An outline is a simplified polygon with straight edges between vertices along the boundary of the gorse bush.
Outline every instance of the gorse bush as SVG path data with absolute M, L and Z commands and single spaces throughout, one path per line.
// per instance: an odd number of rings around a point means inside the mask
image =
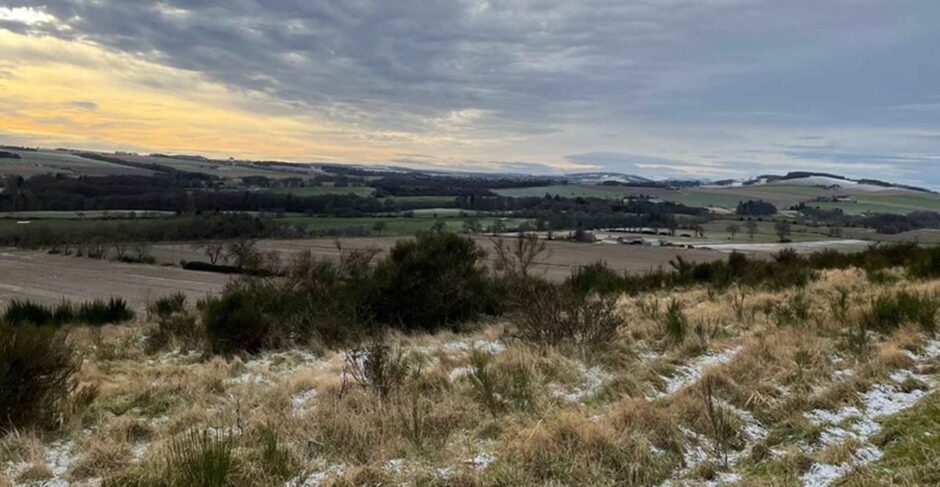
M 474 319 L 496 307 L 496 299 L 482 263 L 485 253 L 469 238 L 446 232 L 420 232 L 413 241 L 400 241 L 390 250 L 388 258 L 378 264 L 374 274 L 380 287 L 375 305 L 376 316 L 382 323 L 408 330 L 432 330 L 455 325 L 461 322 Z
M 78 307 L 75 314 L 75 320 L 80 323 L 94 325 L 98 325 L 110 323 L 118 323 L 134 319 L 134 313 L 128 306 L 127 302 L 122 298 L 111 297 L 108 301 L 97 299 L 89 302 L 81 303 Z
M 185 309 L 186 299 L 186 295 L 180 292 L 178 292 L 158 299 L 148 306 L 147 311 L 151 318 L 158 317 L 168 316 L 172 314 L 181 312 Z
M 76 307 L 68 302 L 63 302 L 53 307 L 27 301 L 13 300 L 4 312 L 4 320 L 12 324 L 18 324 L 29 323 L 37 325 L 45 325 L 58 326 L 69 324 L 99 325 L 129 321 L 134 318 L 134 313 L 123 298 L 112 298 L 107 301 L 99 299 L 82 303 Z
M 33 324 L 50 324 L 54 322 L 54 316 L 52 310 L 45 306 L 28 301 L 13 300 L 7 307 L 4 313 L 4 319 L 7 323 L 16 324 L 30 323 Z
M 619 292 L 622 286 L 623 276 L 608 267 L 602 262 L 597 262 L 589 265 L 578 267 L 567 280 L 567 285 L 573 290 L 582 295 L 594 292 L 604 294 Z
M 73 377 L 78 371 L 79 363 L 62 335 L 49 326 L 19 325 L 15 326 L 0 322 L 0 432 L 15 428 L 23 428 L 47 423 L 74 387 Z
M 689 328 L 688 321 L 682 309 L 681 304 L 673 298 L 670 302 L 664 315 L 662 315 L 662 321 L 665 338 L 667 343 L 671 345 L 677 345 L 682 343 L 685 339 L 688 333 Z
M 265 348 L 270 342 L 269 332 L 271 327 L 272 317 L 265 313 L 263 296 L 242 288 L 230 288 L 219 297 L 208 300 L 202 310 L 202 322 L 205 327 L 210 351 L 217 354 L 230 355 L 241 352 L 256 353 Z
M 937 313 L 940 308 L 940 299 L 924 294 L 919 294 L 908 291 L 900 291 L 893 294 L 883 294 L 874 299 L 869 309 L 862 318 L 868 329 L 883 332 L 888 332 L 907 323 L 914 323 L 919 325 L 925 330 L 933 333 L 936 328 Z

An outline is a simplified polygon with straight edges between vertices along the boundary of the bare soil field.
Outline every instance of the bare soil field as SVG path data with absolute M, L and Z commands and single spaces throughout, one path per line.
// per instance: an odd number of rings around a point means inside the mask
M 603 260 L 611 268 L 619 271 L 642 272 L 668 265 L 669 261 L 678 256 L 693 262 L 702 262 L 723 259 L 727 256 L 721 252 L 701 249 L 661 248 L 605 244 L 590 244 L 556 241 L 546 241 L 547 250 L 536 270 L 552 280 L 561 280 L 569 276 L 574 269 Z M 336 259 L 340 255 L 335 244 L 338 240 L 345 249 L 377 248 L 384 253 L 403 237 L 376 237 L 371 238 L 315 239 L 291 240 L 263 240 L 258 242 L 259 250 L 264 252 L 277 251 L 285 258 L 308 249 L 316 256 L 327 259 Z M 161 263 L 178 263 L 182 260 L 191 261 L 208 261 L 201 250 L 192 248 L 192 244 L 163 244 L 154 246 L 153 255 Z M 491 237 L 474 237 L 478 244 L 488 252 L 488 257 L 492 262 L 494 243 Z
M 0 253 L 0 306 L 5 306 L 11 299 L 28 299 L 45 303 L 54 304 L 66 299 L 76 302 L 118 295 L 128 300 L 131 306 L 139 310 L 143 309 L 149 301 L 176 292 L 182 292 L 194 300 L 219 291 L 230 277 L 222 274 L 191 271 L 165 266 L 130 264 L 83 258 L 54 255 L 38 252 L 3 249 Z

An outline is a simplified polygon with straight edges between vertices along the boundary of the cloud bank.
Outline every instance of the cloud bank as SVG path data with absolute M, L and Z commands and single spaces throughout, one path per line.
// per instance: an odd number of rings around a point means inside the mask
M 0 1 L 0 29 L 33 40 L 51 38 L 194 76 L 227 90 L 226 106 L 261 118 L 307 120 L 317 128 L 297 133 L 297 159 L 318 157 L 353 162 L 394 163 L 399 153 L 420 153 L 422 164 L 463 169 L 530 167 L 546 172 L 594 169 L 633 171 L 641 174 L 725 177 L 791 169 L 839 170 L 854 176 L 875 176 L 940 186 L 940 57 L 933 51 L 940 42 L 940 3 L 919 1 L 831 0 L 591 0 L 575 2 L 540 0 L 339 1 L 177 0 L 134 2 L 114 0 Z M 33 63 L 67 61 L 61 51 L 40 49 L 0 68 L 7 77 Z M 151 90 L 186 92 L 171 78 L 151 78 Z M 97 107 L 100 113 L 108 101 L 77 98 L 71 108 Z M 245 151 L 236 144 L 227 148 L 205 147 L 202 151 Z M 300 141 L 306 137 L 312 145 L 305 155 Z M 349 146 L 376 148 L 371 151 L 349 150 Z

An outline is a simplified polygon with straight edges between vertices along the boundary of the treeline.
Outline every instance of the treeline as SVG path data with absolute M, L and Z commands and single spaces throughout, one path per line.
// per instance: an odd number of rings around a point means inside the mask
M 792 210 L 798 211 L 805 217 L 817 223 L 823 223 L 832 225 L 873 228 L 877 233 L 886 234 L 897 234 L 920 229 L 940 229 L 940 213 L 932 211 L 917 211 L 906 214 L 875 213 L 863 215 L 847 215 L 841 208 L 824 209 L 802 203 L 791 207 Z
M 100 254 L 98 247 L 114 242 L 138 242 L 183 241 L 271 237 L 278 236 L 280 227 L 269 220 L 247 214 L 205 214 L 167 218 L 152 218 L 127 221 L 92 221 L 80 226 L 50 226 L 38 224 L 17 226 L 0 233 L 0 245 L 34 248 L 48 248 L 54 251 L 65 251 L 67 246 L 81 246 L 80 253 Z
M 467 177 L 433 176 L 418 174 L 396 174 L 385 176 L 368 184 L 375 188 L 377 196 L 437 196 L 441 195 L 456 196 L 493 196 L 492 189 L 531 187 L 540 186 L 548 184 L 563 184 L 565 181 L 557 181 L 543 178 L 526 178 L 522 179 L 504 178 L 485 178 Z

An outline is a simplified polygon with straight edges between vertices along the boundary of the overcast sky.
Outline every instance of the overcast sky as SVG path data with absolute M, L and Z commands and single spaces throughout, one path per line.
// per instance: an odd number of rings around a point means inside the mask
M 605 170 L 645 175 L 723 178 L 793 170 L 817 170 L 940 188 L 940 1 L 869 0 L 505 0 L 334 0 L 171 0 L 158 2 L 113 0 L 0 1 L 0 141 L 34 145 L 197 153 L 208 155 L 546 173 Z

